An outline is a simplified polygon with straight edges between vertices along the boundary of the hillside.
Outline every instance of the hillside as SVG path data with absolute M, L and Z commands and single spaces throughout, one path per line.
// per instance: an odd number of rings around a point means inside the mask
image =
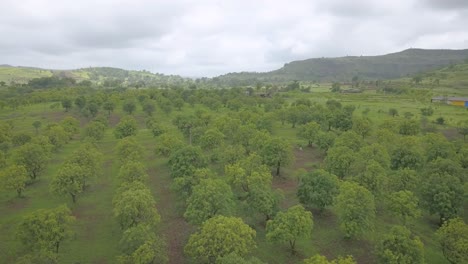
M 437 50 L 409 49 L 400 52 L 377 56 L 350 56 L 334 58 L 315 58 L 287 63 L 281 68 L 274 71 L 263 73 L 241 72 L 243 73 L 231 73 L 217 77 L 215 81 L 232 84 L 252 84 L 256 82 L 288 82 L 293 80 L 306 81 L 318 81 L 322 82 L 339 81 L 350 81 L 355 75 L 362 79 L 390 79 L 402 77 L 440 68 L 452 64 L 460 63 L 468 59 L 468 49 L 462 50 Z
M 71 70 L 55 70 L 35 68 L 25 67 L 15 67 L 8 65 L 0 65 L 0 82 L 11 83 L 26 83 L 30 80 L 36 78 L 56 76 L 57 77 L 65 77 L 72 78 L 78 81 L 88 80 L 96 84 L 105 85 L 107 83 L 111 84 L 116 83 L 126 85 L 139 83 L 142 85 L 149 85 L 172 84 L 180 83 L 185 81 L 188 79 L 175 75 L 167 75 L 149 72 L 144 70 L 140 71 L 119 69 L 120 68 L 104 67 L 94 67 Z

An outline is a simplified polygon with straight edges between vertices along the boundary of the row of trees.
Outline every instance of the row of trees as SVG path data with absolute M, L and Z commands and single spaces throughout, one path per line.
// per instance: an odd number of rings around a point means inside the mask
M 144 164 L 140 162 L 144 156 L 142 147 L 131 137 L 126 137 L 119 140 L 116 149 L 117 159 L 121 165 L 119 170 L 118 177 L 120 184 L 113 199 L 113 213 L 123 232 L 119 245 L 123 254 L 118 257 L 118 262 L 123 264 L 140 263 L 150 264 L 153 263 L 167 263 L 168 259 L 165 242 L 163 238 L 157 235 L 156 231 L 160 222 L 160 216 L 157 211 L 154 199 L 148 187 L 146 186 L 148 178 Z

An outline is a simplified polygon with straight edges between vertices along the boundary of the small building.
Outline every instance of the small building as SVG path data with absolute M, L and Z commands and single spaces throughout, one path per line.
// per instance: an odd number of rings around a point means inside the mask
M 436 97 L 431 98 L 431 102 L 445 103 L 451 105 L 468 107 L 468 98 L 458 97 L 447 97 L 440 96 Z

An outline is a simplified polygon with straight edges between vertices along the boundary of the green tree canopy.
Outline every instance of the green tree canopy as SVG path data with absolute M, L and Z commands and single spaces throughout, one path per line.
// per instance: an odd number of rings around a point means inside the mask
M 277 191 L 273 191 L 270 186 L 264 185 L 256 185 L 252 188 L 251 188 L 247 197 L 246 201 L 250 209 L 255 213 L 259 213 L 265 216 L 266 221 L 267 221 L 273 218 L 279 210 L 279 203 L 282 198 L 282 194 Z
M 371 192 L 356 183 L 350 182 L 343 182 L 340 187 L 340 193 L 336 199 L 336 207 L 341 229 L 345 232 L 345 237 L 350 238 L 373 228 L 373 222 L 375 218 L 375 207 L 374 198 Z
M 84 188 L 85 179 L 88 178 L 87 172 L 90 172 L 83 167 L 77 164 L 73 163 L 65 163 L 63 166 L 52 180 L 50 186 L 51 192 L 61 195 L 70 195 L 74 204 L 76 201 L 77 195 L 83 192 Z
M 437 230 L 436 234 L 444 255 L 449 262 L 454 264 L 461 263 L 468 263 L 468 225 L 460 218 L 455 218 L 447 221 Z
M 272 167 L 276 168 L 276 176 L 280 175 L 280 170 L 281 166 L 289 165 L 293 160 L 293 156 L 291 147 L 289 143 L 282 138 L 272 138 L 267 141 L 265 145 L 261 148 L 260 154 L 262 157 L 265 164 Z
M 421 200 L 424 206 L 428 209 L 431 214 L 439 214 L 441 224 L 448 219 L 455 217 L 460 209 L 463 201 L 460 197 L 462 197 L 464 192 L 462 183 L 460 181 L 458 177 L 445 173 L 437 173 L 429 175 L 422 183 L 421 190 Z
M 295 244 L 297 239 L 303 237 L 308 239 L 311 235 L 313 225 L 312 212 L 306 211 L 302 205 L 297 205 L 292 207 L 291 207 L 285 212 L 280 212 L 276 215 L 274 219 L 267 222 L 266 231 L 267 232 L 266 237 L 268 241 L 288 242 L 290 246 L 291 252 L 293 255 L 295 252 Z
M 45 170 L 49 158 L 49 154 L 45 148 L 40 145 L 33 143 L 27 143 L 17 149 L 14 155 L 14 159 L 17 164 L 24 166 L 27 171 L 30 178 L 34 180 Z
M 26 216 L 20 223 L 18 227 L 18 236 L 21 242 L 29 249 L 33 251 L 40 251 L 42 250 L 58 252 L 59 248 L 61 242 L 72 237 L 73 232 L 72 228 L 75 218 L 71 215 L 71 211 L 65 206 L 61 206 L 53 209 L 40 209 Z
M 184 250 L 186 254 L 203 263 L 215 263 L 218 259 L 231 253 L 234 253 L 240 256 L 244 256 L 253 250 L 256 246 L 255 240 L 256 232 L 243 222 L 241 218 L 221 216 L 220 215 L 209 219 L 203 223 L 199 231 L 191 235 L 187 244 Z M 229 240 L 229 244 L 225 242 Z
M 171 168 L 171 176 L 174 178 L 180 177 L 191 174 L 198 168 L 202 168 L 206 166 L 207 161 L 200 147 L 197 147 L 189 145 L 181 148 L 172 153 L 170 157 L 168 162 Z
M 324 170 L 320 169 L 308 173 L 304 175 L 300 178 L 300 183 L 297 191 L 297 195 L 301 203 L 308 207 L 312 207 L 314 206 L 318 208 L 322 211 L 325 207 L 333 205 L 334 199 L 338 195 L 339 191 L 339 183 L 338 178 L 334 175 L 327 172 Z
M 308 123 L 307 123 L 299 127 L 298 134 L 299 137 L 308 141 L 308 145 L 311 146 L 314 141 L 315 143 L 317 136 L 318 132 L 322 129 L 321 128 L 319 124 L 313 121 Z
M 355 160 L 356 156 L 354 151 L 347 147 L 334 147 L 327 150 L 327 155 L 324 161 L 326 170 L 333 174 L 337 175 L 341 179 L 348 175 L 352 165 Z
M 119 140 L 116 147 L 116 153 L 119 160 L 123 162 L 124 161 L 132 160 L 137 161 L 141 160 L 143 156 L 143 148 L 137 141 L 134 137 L 127 137 Z
M 168 262 L 167 249 L 165 241 L 159 237 L 157 237 L 152 226 L 143 224 L 140 224 L 125 230 L 119 243 L 120 247 L 124 254 L 118 257 L 118 262 L 121 264 L 130 264 L 139 263 L 143 264 L 154 263 L 159 263 L 163 264 Z
M 148 174 L 146 173 L 146 169 L 144 165 L 141 162 L 130 160 L 126 162 L 120 167 L 120 168 L 118 176 L 121 181 L 130 183 L 134 181 L 140 181 L 144 183 L 148 178 Z
M 328 261 L 326 257 L 321 255 L 319 255 L 317 254 L 303 261 L 303 264 L 355 264 L 357 263 L 352 256 L 342 257 L 340 257 L 334 260 L 330 261 Z
M 136 121 L 133 117 L 129 116 L 124 116 L 116 126 L 114 132 L 115 137 L 119 139 L 131 136 L 135 136 L 137 133 L 138 126 Z
M 8 190 L 13 190 L 17 192 L 18 197 L 20 197 L 26 186 L 26 184 L 29 178 L 25 167 L 20 165 L 10 165 L 10 166 L 1 171 L 0 172 L 0 188 Z
M 237 162 L 233 164 L 229 164 L 225 166 L 225 173 L 228 181 L 233 187 L 242 189 L 244 191 L 248 193 L 253 186 L 264 185 L 268 186 L 271 184 L 272 178 L 271 174 L 267 166 L 263 164 L 261 157 L 255 153 L 252 153 L 248 156 L 243 158 Z
M 136 180 L 135 182 L 124 184 L 120 187 L 113 199 L 114 211 L 113 209 L 114 215 L 117 219 L 122 229 L 126 229 L 141 224 L 149 224 L 154 226 L 160 222 L 160 217 L 156 209 L 154 199 L 149 189 L 142 183 Z
M 398 218 L 406 225 L 407 222 L 421 216 L 421 211 L 418 206 L 419 200 L 411 191 L 404 190 L 396 192 L 390 194 L 387 201 L 389 210 L 392 214 Z
M 194 187 L 191 195 L 187 201 L 187 208 L 183 216 L 190 222 L 196 224 L 200 224 L 216 215 L 229 213 L 234 204 L 234 196 L 229 185 L 220 179 L 202 179 L 199 184 Z
M 134 101 L 130 100 L 125 102 L 124 101 L 123 108 L 124 112 L 125 112 L 130 115 L 136 110 L 136 103 Z
M 425 263 L 424 258 L 424 251 L 423 244 L 418 237 L 412 237 L 410 231 L 404 227 L 400 226 L 394 226 L 389 233 L 385 235 L 377 246 L 377 252 L 378 258 L 380 263 L 391 264 L 421 264 Z

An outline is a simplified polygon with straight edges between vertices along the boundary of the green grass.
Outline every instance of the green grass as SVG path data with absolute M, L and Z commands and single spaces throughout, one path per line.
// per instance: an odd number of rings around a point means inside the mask
M 27 83 L 30 79 L 44 77 L 48 77 L 52 76 L 52 72 L 49 70 L 40 69 L 34 68 L 28 68 L 8 67 L 0 66 L 0 81 L 2 81 L 6 83 L 16 82 L 17 83 Z

